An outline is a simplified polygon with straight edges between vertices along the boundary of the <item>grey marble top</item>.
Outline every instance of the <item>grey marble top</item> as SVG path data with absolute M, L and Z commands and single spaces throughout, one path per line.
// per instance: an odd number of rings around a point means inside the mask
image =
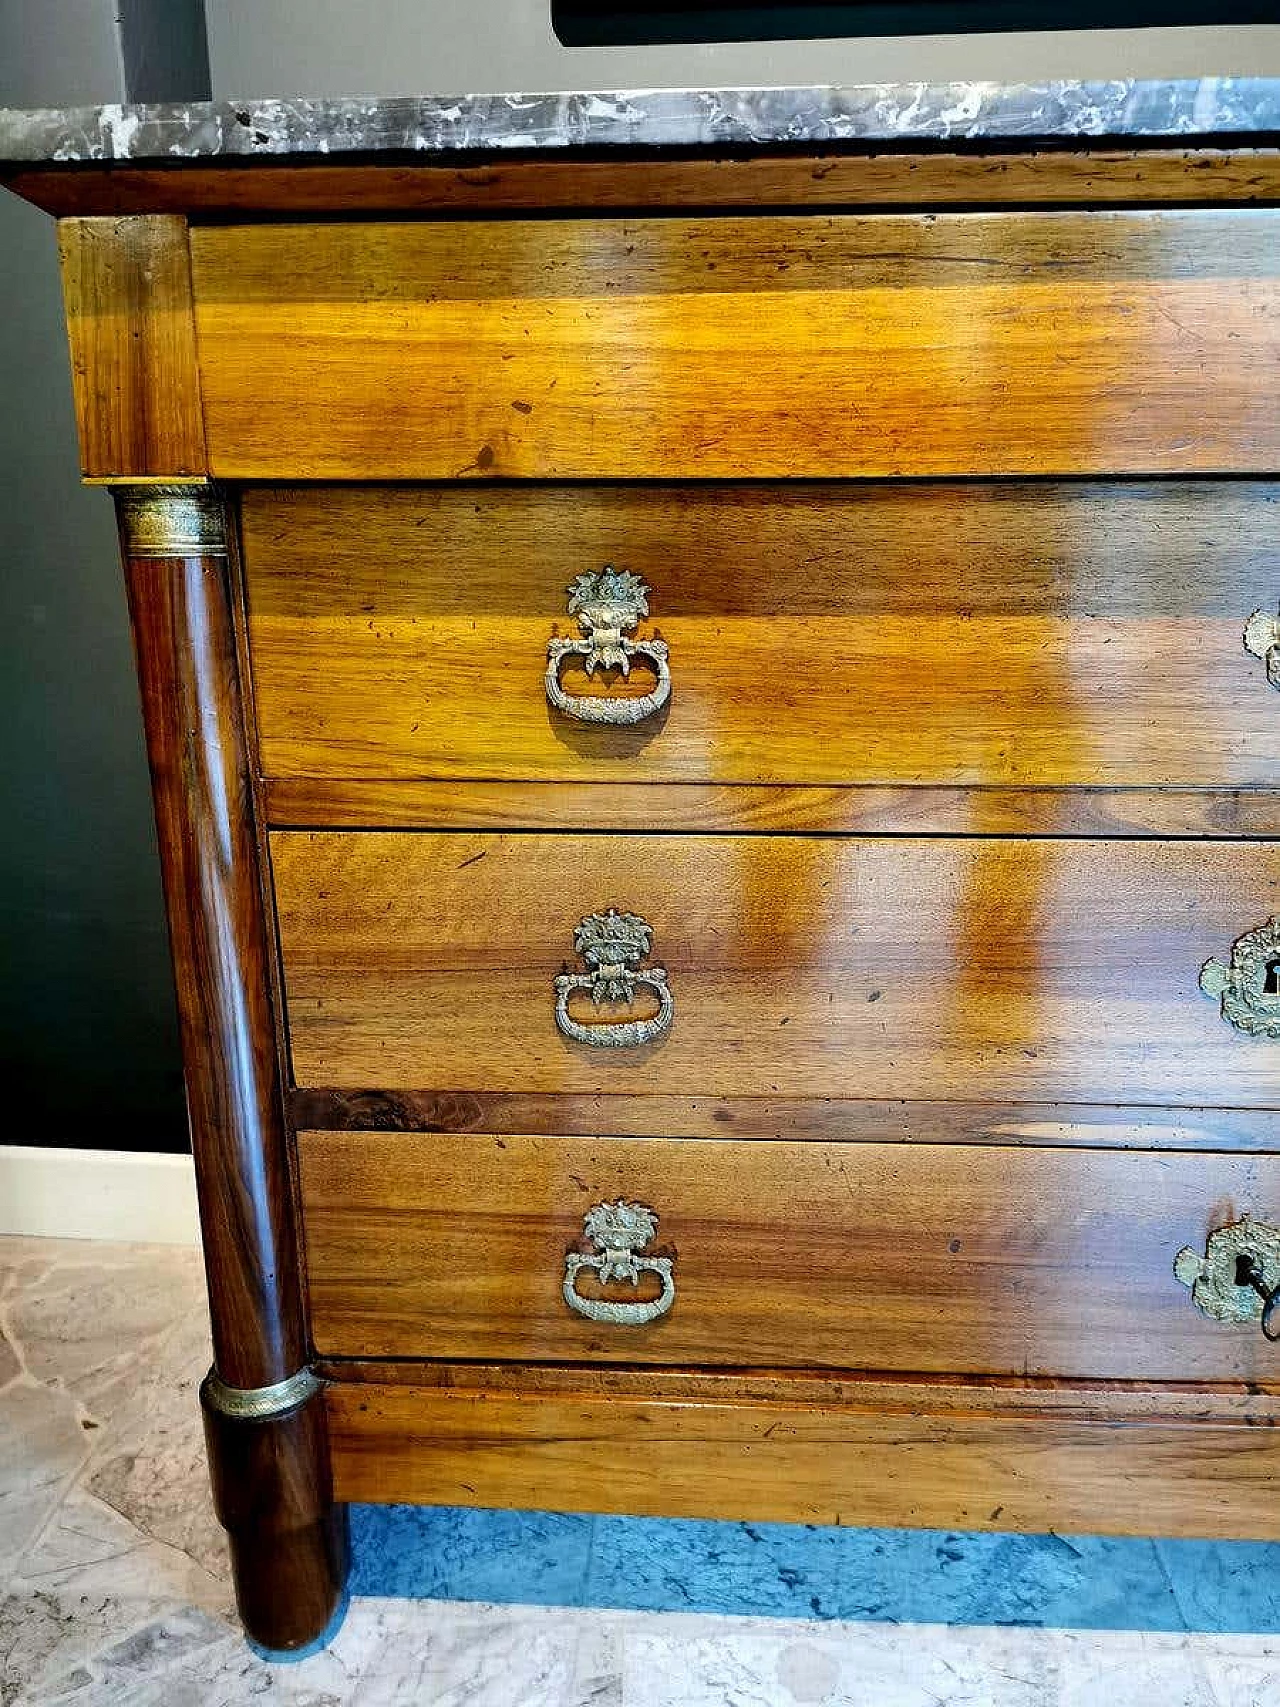
M 34 110 L 0 109 L 0 163 L 132 162 L 422 153 L 441 154 L 511 149 L 714 147 L 993 139 L 1217 137 L 1280 133 L 1280 78 L 1207 78 L 1198 80 L 1094 82 L 903 84 L 796 89 L 658 90 L 605 93 L 496 94 L 414 98 L 285 100 Z

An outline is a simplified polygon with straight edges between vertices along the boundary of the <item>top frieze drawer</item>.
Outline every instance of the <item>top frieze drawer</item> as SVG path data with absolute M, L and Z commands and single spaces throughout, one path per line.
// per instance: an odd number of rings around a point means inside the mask
M 1273 472 L 1280 464 L 1280 209 L 601 218 L 196 227 L 191 236 L 197 348 L 211 472 L 227 479 L 744 478 Z

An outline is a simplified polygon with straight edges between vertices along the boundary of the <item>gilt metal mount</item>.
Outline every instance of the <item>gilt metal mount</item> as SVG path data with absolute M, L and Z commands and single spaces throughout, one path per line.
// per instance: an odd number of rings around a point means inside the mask
M 1181 1249 L 1174 1262 L 1175 1277 L 1191 1291 L 1193 1304 L 1206 1315 L 1218 1321 L 1243 1324 L 1258 1320 L 1268 1340 L 1280 1338 L 1280 1261 L 1280 1228 L 1245 1217 L 1210 1234 L 1203 1257 L 1193 1246 Z
M 1273 918 L 1267 923 L 1244 934 L 1233 943 L 1229 963 L 1215 956 L 1202 967 L 1199 978 L 1200 990 L 1212 998 L 1220 998 L 1223 1017 L 1239 1030 L 1249 1035 L 1280 1039 L 1280 918 Z
M 1280 614 L 1264 609 L 1258 609 L 1251 614 L 1244 631 L 1244 646 L 1247 651 L 1264 662 L 1268 681 L 1272 687 L 1280 689 Z
M 239 1388 L 226 1383 L 211 1368 L 202 1385 L 202 1397 L 207 1407 L 229 1418 L 244 1421 L 266 1421 L 290 1412 L 308 1401 L 323 1388 L 324 1383 L 310 1368 L 305 1367 L 276 1383 L 254 1388 Z
M 215 488 L 196 482 L 185 484 L 141 484 L 113 488 L 124 551 L 132 558 L 166 558 L 178 556 L 226 557 L 228 551 L 225 513 L 221 496 Z
M 647 614 L 649 589 L 639 576 L 607 565 L 601 571 L 578 576 L 568 588 L 568 612 L 577 616 L 582 638 L 554 638 L 548 643 L 545 688 L 548 701 L 561 713 L 577 721 L 632 726 L 659 711 L 670 698 L 671 686 L 667 644 L 659 639 L 632 639 L 627 636 Z M 589 678 L 599 669 L 617 668 L 627 678 L 634 658 L 646 658 L 657 674 L 656 685 L 647 694 L 636 696 L 588 696 L 567 694 L 559 680 L 566 659 L 579 657 Z
M 650 952 L 652 931 L 643 917 L 611 909 L 582 918 L 574 933 L 574 948 L 590 969 L 585 973 L 562 973 L 554 979 L 556 1024 L 562 1034 L 576 1042 L 605 1047 L 635 1047 L 654 1041 L 670 1030 L 675 1002 L 669 987 L 666 970 L 660 966 L 641 967 L 640 962 Z M 595 1006 L 631 1001 L 640 987 L 649 987 L 658 998 L 659 1010 L 651 1018 L 584 1024 L 572 1019 L 567 1007 L 573 991 L 588 991 Z
M 563 1294 L 568 1307 L 591 1320 L 619 1325 L 642 1325 L 668 1312 L 676 1298 L 672 1257 L 639 1254 L 655 1237 L 658 1216 L 643 1204 L 619 1200 L 594 1205 L 583 1218 L 586 1237 L 598 1248 L 595 1255 L 572 1250 L 566 1254 Z M 661 1289 L 657 1298 L 636 1302 L 582 1297 L 577 1288 L 579 1275 L 585 1270 L 593 1270 L 601 1283 L 621 1282 L 636 1286 L 642 1273 L 649 1272 L 659 1277 Z

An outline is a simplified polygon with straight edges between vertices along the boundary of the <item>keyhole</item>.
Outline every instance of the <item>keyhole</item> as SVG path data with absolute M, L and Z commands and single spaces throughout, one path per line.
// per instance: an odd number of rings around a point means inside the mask
M 1252 1288 L 1254 1284 L 1255 1260 L 1253 1256 L 1245 1254 L 1237 1254 L 1235 1265 L 1235 1271 L 1234 1282 L 1237 1287 Z
M 1268 960 L 1264 968 L 1262 989 L 1265 995 L 1280 995 L 1280 954 Z

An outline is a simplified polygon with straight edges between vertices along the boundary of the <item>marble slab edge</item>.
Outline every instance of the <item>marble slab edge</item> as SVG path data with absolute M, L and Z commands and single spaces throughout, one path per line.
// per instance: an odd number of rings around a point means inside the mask
M 0 109 L 0 165 L 194 161 L 473 153 L 499 150 L 721 148 L 1073 139 L 1280 138 L 1280 78 L 1205 78 L 1199 79 L 871 85 L 842 87 L 486 94 L 380 99 L 295 99 L 33 110 Z

